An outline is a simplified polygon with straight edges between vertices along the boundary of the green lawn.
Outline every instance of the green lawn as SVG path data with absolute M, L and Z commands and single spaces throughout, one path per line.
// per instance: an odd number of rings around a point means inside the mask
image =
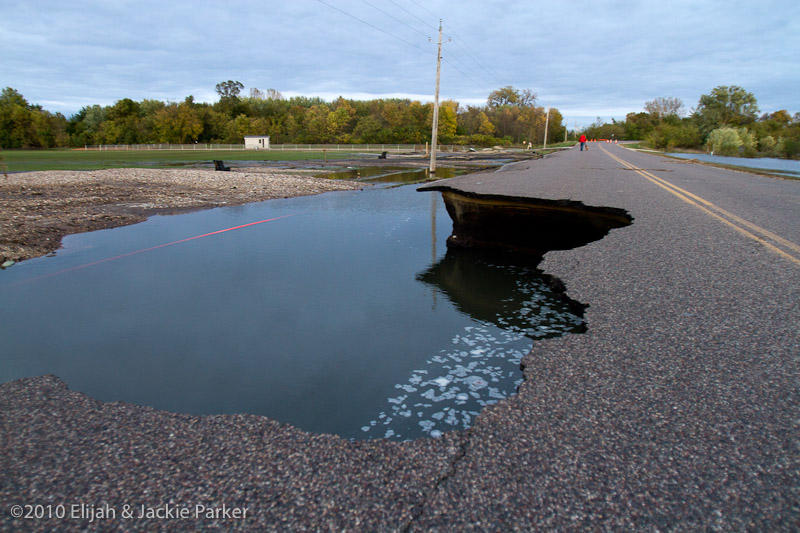
M 57 150 L 0 150 L 0 172 L 4 162 L 9 172 L 52 170 L 92 170 L 108 168 L 134 167 L 157 168 L 174 168 L 186 165 L 196 165 L 205 163 L 213 169 L 212 160 L 222 160 L 226 162 L 247 161 L 292 161 L 296 160 L 325 159 L 326 155 L 322 152 L 306 152 L 246 150 L 152 150 L 109 151 Z M 353 153 L 343 152 L 327 152 L 327 160 L 352 157 Z

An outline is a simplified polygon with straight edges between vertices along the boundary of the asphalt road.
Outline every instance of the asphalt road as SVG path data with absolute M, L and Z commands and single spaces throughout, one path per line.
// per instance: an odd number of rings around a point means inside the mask
M 537 343 L 524 361 L 526 381 L 518 396 L 483 414 L 472 433 L 455 475 L 441 485 L 419 525 L 475 524 L 554 529 L 570 528 L 772 530 L 795 530 L 800 522 L 800 397 L 800 183 L 713 168 L 631 151 L 612 144 L 592 144 L 588 153 L 572 149 L 541 161 L 513 165 L 496 174 L 467 176 L 447 183 L 467 191 L 578 200 L 590 205 L 624 208 L 635 218 L 631 226 L 615 230 L 602 240 L 574 250 L 548 253 L 540 268 L 565 282 L 569 296 L 587 304 L 588 333 Z
M 250 530 L 458 531 L 465 530 L 710 530 L 797 531 L 800 514 L 800 183 L 713 168 L 630 151 L 616 145 L 593 144 L 587 153 L 574 148 L 540 160 L 513 164 L 499 171 L 455 178 L 447 184 L 466 191 L 582 201 L 587 205 L 625 208 L 634 223 L 582 248 L 547 253 L 540 268 L 563 281 L 570 297 L 586 304 L 587 333 L 537 342 L 523 362 L 526 380 L 517 395 L 485 410 L 470 431 L 407 443 L 365 442 L 351 444 L 333 436 L 313 436 L 256 416 L 192 417 L 121 404 L 104 404 L 70 391 L 57 378 L 37 378 L 0 385 L 0 523 L 12 529 L 163 529 L 214 528 Z M 12 519 L 11 504 L 109 503 L 119 514 L 90 524 L 86 519 Z M 246 517 L 121 518 L 124 504 L 187 506 L 202 504 L 250 509 Z

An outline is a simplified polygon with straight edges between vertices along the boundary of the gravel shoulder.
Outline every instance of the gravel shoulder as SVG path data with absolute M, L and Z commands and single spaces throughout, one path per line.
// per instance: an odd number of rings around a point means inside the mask
M 364 184 L 351 181 L 325 179 L 313 177 L 319 170 L 292 169 L 288 170 L 262 168 L 254 169 L 235 169 L 227 173 L 201 169 L 157 169 L 123 168 L 94 171 L 45 171 L 10 174 L 0 182 L 0 264 L 10 260 L 15 262 L 48 254 L 60 248 L 62 238 L 66 235 L 126 225 L 140 222 L 155 214 L 172 214 L 193 210 L 296 196 L 318 194 L 323 192 L 364 188 Z

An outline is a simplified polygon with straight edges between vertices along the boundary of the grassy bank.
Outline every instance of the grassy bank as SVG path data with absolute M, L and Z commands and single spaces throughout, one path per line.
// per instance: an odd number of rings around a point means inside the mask
M 0 150 L 0 171 L 4 162 L 8 172 L 40 171 L 45 170 L 94 170 L 108 168 L 139 167 L 152 168 L 173 168 L 186 165 L 197 166 L 206 164 L 213 169 L 213 160 L 236 161 L 285 161 L 319 159 L 325 159 L 326 154 L 322 152 L 302 152 L 251 150 L 176 150 L 86 151 L 82 150 L 56 149 L 52 150 Z M 327 160 L 352 157 L 352 153 L 344 152 L 327 152 Z

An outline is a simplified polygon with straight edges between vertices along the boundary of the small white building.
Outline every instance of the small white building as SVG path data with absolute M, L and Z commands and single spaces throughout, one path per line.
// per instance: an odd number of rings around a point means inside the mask
M 270 136 L 244 136 L 245 144 L 245 149 L 270 149 Z

